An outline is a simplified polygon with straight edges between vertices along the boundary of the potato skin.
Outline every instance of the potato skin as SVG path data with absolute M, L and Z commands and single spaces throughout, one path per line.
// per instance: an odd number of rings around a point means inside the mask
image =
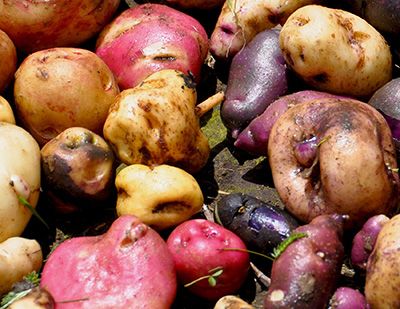
M 309 5 L 299 9 L 292 14 L 283 26 L 280 35 L 280 45 L 286 61 L 297 74 L 306 82 L 319 90 L 340 94 L 364 97 L 368 97 L 376 90 L 390 80 L 392 76 L 392 56 L 389 46 L 381 34 L 363 19 L 349 12 L 337 9 L 333 9 L 317 5 Z
M 391 309 L 400 307 L 400 293 L 399 289 L 400 281 L 400 276 L 399 272 L 400 266 L 400 215 L 396 215 L 384 224 L 378 235 L 374 248 L 368 260 L 367 265 L 365 289 L 365 293 L 366 299 L 371 309 Z
M 7 122 L 12 124 L 16 124 L 15 119 L 14 113 L 9 103 L 4 97 L 0 96 L 0 121 L 3 122 Z
M 0 93 L 2 93 L 10 83 L 13 79 L 13 76 L 17 68 L 17 57 L 16 48 L 13 42 L 7 34 L 2 30 L 0 30 Z
M 286 249 L 273 263 L 271 273 L 271 284 L 266 295 L 264 303 L 264 308 L 268 309 L 283 308 L 325 308 L 329 301 L 331 295 L 335 289 L 337 280 L 339 276 L 344 254 L 344 248 L 341 241 L 343 229 L 343 223 L 344 217 L 336 214 L 318 216 L 308 224 L 297 228 L 293 233 L 306 233 L 307 236 L 299 239 L 289 245 Z

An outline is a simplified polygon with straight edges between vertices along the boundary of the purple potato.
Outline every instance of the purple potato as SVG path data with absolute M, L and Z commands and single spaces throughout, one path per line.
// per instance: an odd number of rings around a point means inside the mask
M 339 287 L 335 292 L 330 301 L 329 309 L 368 309 L 369 307 L 367 304 L 365 297 L 361 292 L 355 289 L 347 287 Z
M 221 107 L 221 118 L 224 124 L 231 132 L 233 138 L 236 138 L 239 132 L 253 119 L 262 113 L 267 107 L 271 103 L 280 96 L 286 93 L 288 87 L 287 82 L 287 68 L 279 46 L 279 32 L 275 30 L 264 30 L 255 36 L 253 40 L 240 51 L 233 59 L 230 67 L 225 96 L 225 100 Z
M 381 214 L 372 217 L 367 220 L 359 232 L 355 236 L 352 243 L 351 254 L 351 261 L 353 265 L 361 269 L 366 269 L 367 262 L 370 255 L 375 245 L 376 240 L 379 233 L 383 226 L 390 219 L 385 215 Z

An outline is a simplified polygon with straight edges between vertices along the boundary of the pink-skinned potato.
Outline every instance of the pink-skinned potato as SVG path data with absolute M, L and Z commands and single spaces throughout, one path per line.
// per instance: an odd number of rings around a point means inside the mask
M 77 46 L 94 36 L 110 21 L 120 4 L 120 0 L 51 0 L 41 1 L 8 0 L 1 1 L 0 12 L 0 28 L 8 34 L 16 46 L 18 50 L 28 53 L 48 48 L 64 46 Z
M 9 85 L 13 78 L 13 76 L 17 68 L 17 55 L 16 48 L 13 42 L 5 31 L 0 30 L 0 93 L 4 91 L 7 86 Z
M 167 240 L 167 244 L 175 263 L 178 280 L 181 284 L 188 285 L 187 287 L 190 292 L 202 298 L 215 301 L 224 296 L 237 292 L 244 282 L 247 276 L 249 267 L 249 255 L 246 251 L 246 247 L 244 243 L 237 235 L 223 227 L 211 221 L 203 219 L 191 219 L 180 224 L 172 231 Z M 204 276 L 216 274 L 214 287 L 207 278 L 197 281 L 196 280 Z M 218 272 L 222 270 L 222 274 Z
M 165 5 L 157 4 L 144 4 L 125 10 L 116 19 L 102 30 L 96 42 L 96 54 L 102 58 L 111 69 L 117 79 L 121 89 L 133 88 L 152 73 L 164 69 L 174 69 L 194 76 L 196 82 L 200 82 L 200 74 L 202 65 L 207 55 L 208 49 L 208 38 L 204 28 L 196 19 L 184 13 Z
M 43 145 L 66 129 L 72 127 L 83 127 L 98 134 L 102 133 L 103 125 L 107 117 L 109 108 L 119 92 L 117 83 L 112 73 L 105 63 L 95 53 L 85 49 L 68 47 L 60 47 L 38 51 L 29 55 L 21 64 L 15 74 L 14 96 L 17 118 L 25 129 L 30 132 L 40 145 Z
M 128 215 L 117 218 L 106 233 L 98 236 L 76 237 L 65 241 L 58 246 L 49 257 L 42 271 L 41 287 L 49 291 L 55 300 L 57 309 L 94 308 L 115 308 L 166 309 L 170 308 L 176 296 L 177 282 L 173 259 L 165 242 L 159 234 L 133 216 Z
M 344 248 L 341 241 L 343 232 L 343 223 L 345 216 L 334 214 L 330 215 L 322 215 L 317 217 L 308 224 L 297 228 L 293 233 L 304 233 L 305 237 L 300 238 L 291 243 L 273 262 L 271 273 L 271 284 L 265 297 L 264 304 L 265 309 L 289 308 L 293 309 L 300 308 L 325 308 L 332 294 L 336 288 L 336 284 L 339 277 L 344 255 Z

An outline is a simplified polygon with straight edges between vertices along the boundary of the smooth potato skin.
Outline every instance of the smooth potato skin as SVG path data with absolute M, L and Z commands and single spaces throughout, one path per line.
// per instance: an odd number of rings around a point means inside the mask
M 10 83 L 13 79 L 13 76 L 17 68 L 17 57 L 16 48 L 13 42 L 7 34 L 2 30 L 0 30 L 0 93 L 2 93 Z
M 381 34 L 364 20 L 353 14 L 342 10 L 329 8 L 317 5 L 309 5 L 299 9 L 292 14 L 283 26 L 280 35 L 280 45 L 286 61 L 297 74 L 308 84 L 320 90 L 338 94 L 362 97 L 367 97 L 392 78 L 392 58 L 390 48 Z
M 35 138 L 41 146 L 69 127 L 84 127 L 98 134 L 102 133 L 103 125 L 111 105 L 119 92 L 117 83 L 112 73 L 105 63 L 94 53 L 88 50 L 80 48 L 64 48 L 60 47 L 38 51 L 28 56 L 19 67 L 15 75 L 14 94 L 17 117 L 21 123 Z
M 400 307 L 400 293 L 399 289 L 400 283 L 400 254 L 400 215 L 396 215 L 384 224 L 378 235 L 374 248 L 368 260 L 367 265 L 365 289 L 365 293 L 366 299 L 371 309 L 392 309 Z
M 0 96 L 0 122 L 5 122 L 13 124 L 16 124 L 14 113 L 9 103 L 4 97 Z
M 1 2 L 0 11 L 0 29 L 4 30 L 11 38 L 19 50 L 29 53 L 48 48 L 63 46 L 75 46 L 87 40 L 96 34 L 108 23 L 119 6 L 120 0 L 51 0 L 41 1 L 6 0 Z

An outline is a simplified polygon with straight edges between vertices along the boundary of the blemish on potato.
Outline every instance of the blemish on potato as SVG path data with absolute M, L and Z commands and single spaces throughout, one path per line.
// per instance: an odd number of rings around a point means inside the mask
M 40 79 L 45 81 L 49 79 L 49 75 L 48 71 L 44 68 L 37 68 L 36 75 L 36 77 Z
M 283 300 L 285 295 L 285 293 L 281 290 L 277 289 L 279 290 L 275 290 L 271 292 L 270 296 L 270 300 L 274 302 L 279 302 Z

